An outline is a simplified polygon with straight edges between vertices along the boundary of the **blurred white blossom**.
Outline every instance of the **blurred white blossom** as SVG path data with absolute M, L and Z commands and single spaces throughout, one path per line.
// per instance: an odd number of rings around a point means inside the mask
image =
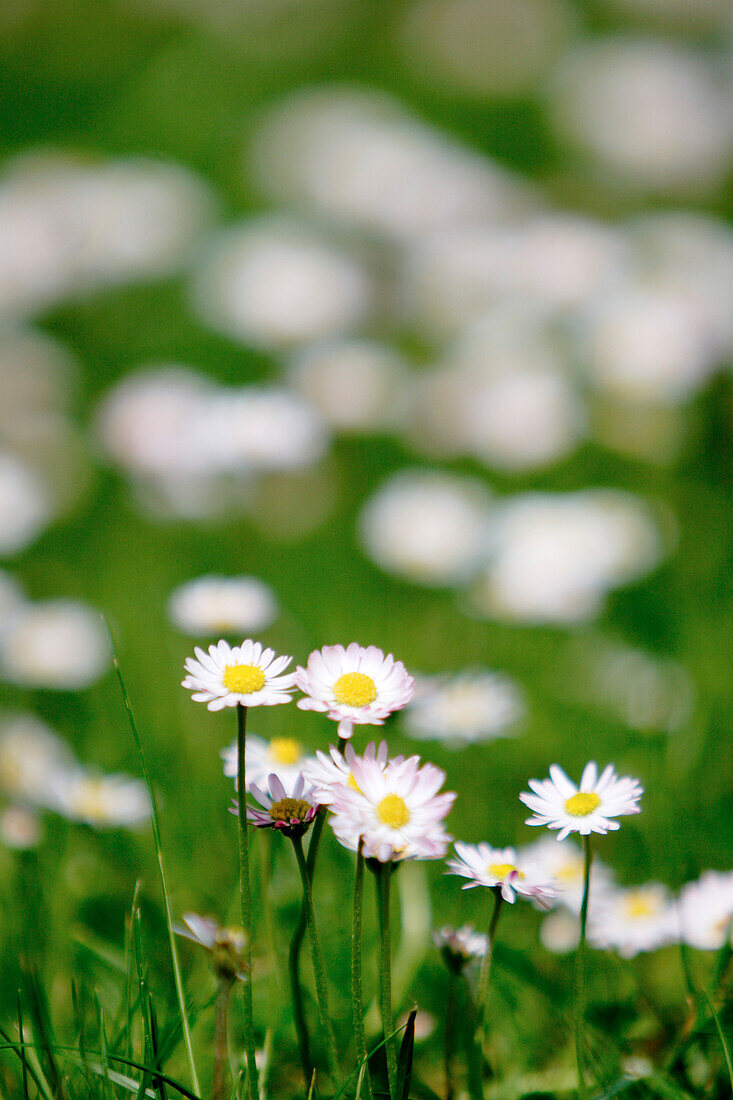
M 526 713 L 522 692 L 509 676 L 490 670 L 477 668 L 450 675 L 416 676 L 415 697 L 405 710 L 404 727 L 407 734 L 418 739 L 437 739 L 448 747 L 455 748 L 471 743 L 488 741 L 516 733 L 516 726 Z
M 104 630 L 98 613 L 85 604 L 65 598 L 25 604 L 12 619 L 0 637 L 0 677 L 23 686 L 63 690 L 78 690 L 86 688 L 98 680 L 109 667 L 109 654 Z
M 195 637 L 202 635 L 219 636 L 226 633 L 247 635 L 261 631 L 271 624 L 278 614 L 278 604 L 271 587 L 257 577 L 205 575 L 183 583 L 172 592 L 168 601 L 168 614 L 174 625 L 183 632 Z

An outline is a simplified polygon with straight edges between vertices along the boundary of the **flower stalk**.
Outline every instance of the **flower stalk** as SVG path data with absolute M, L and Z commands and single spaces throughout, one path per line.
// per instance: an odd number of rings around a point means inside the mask
M 233 982 L 231 978 L 222 977 L 219 982 L 215 1012 L 214 1063 L 214 1074 L 212 1088 L 212 1100 L 225 1100 L 225 1095 L 228 1061 L 228 1045 L 227 1041 L 229 1000 Z
M 364 859 L 361 842 L 357 852 L 355 875 L 352 933 L 351 973 L 352 977 L 352 1006 L 353 1024 L 357 1057 L 362 1068 L 363 1076 L 362 1080 L 366 1085 L 367 1100 L 373 1100 L 373 1090 L 369 1066 L 363 1010 L 362 965 L 362 924 Z
M 390 1098 L 395 1097 L 397 1076 L 397 1060 L 394 1035 L 394 1026 L 392 1008 L 391 975 L 391 933 L 390 910 L 390 889 L 393 864 L 379 862 L 376 867 L 376 876 L 380 941 L 380 1007 L 388 1077 Z
M 307 904 L 304 896 L 301 906 L 298 922 L 295 928 L 289 949 L 289 970 L 294 1022 L 298 1043 L 300 1061 L 306 1087 L 309 1088 L 313 1070 L 310 1048 L 310 1039 L 305 1012 L 302 987 L 300 980 L 300 954 L 307 927 Z M 322 807 L 313 823 L 306 862 L 310 880 L 312 886 L 319 845 L 326 818 L 326 811 Z
M 241 704 L 237 704 L 237 792 L 241 921 L 247 937 L 245 952 L 245 962 L 251 976 L 251 947 L 253 927 L 249 856 L 249 836 L 247 824 L 245 759 L 247 707 Z M 252 985 L 251 978 L 243 984 L 243 1007 L 244 1041 L 250 1094 L 253 1100 L 259 1100 L 259 1082 L 255 1048 Z
M 586 967 L 586 935 L 592 853 L 590 834 L 583 836 L 584 866 L 584 875 L 583 894 L 580 915 L 580 935 L 576 957 L 575 976 L 575 1038 L 578 1079 L 578 1100 L 585 1100 L 587 1093 L 585 1066 L 584 1033 Z
M 338 1081 L 338 1059 L 334 1031 L 328 1004 L 327 987 L 323 962 L 317 931 L 312 895 L 311 877 L 303 849 L 302 836 L 294 832 L 290 837 L 292 842 L 302 882 L 317 994 L 323 1031 L 324 1032 L 329 1068 L 334 1084 Z

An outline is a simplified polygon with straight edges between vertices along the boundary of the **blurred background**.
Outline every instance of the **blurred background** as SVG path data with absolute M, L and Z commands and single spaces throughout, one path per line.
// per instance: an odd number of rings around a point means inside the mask
M 733 300 L 733 57 L 729 0 L 206 0 L 5 0 L 0 28 L 0 794 L 0 892 L 10 918 L 0 931 L 2 1016 L 15 1013 L 18 944 L 30 933 L 62 1034 L 70 1019 L 69 974 L 116 1011 L 125 919 L 139 879 L 155 992 L 173 1003 L 162 912 L 146 808 L 135 753 L 98 616 L 108 617 L 162 804 L 164 837 L 175 910 L 235 914 L 235 828 L 218 752 L 234 737 L 233 718 L 193 705 L 179 684 L 192 645 L 253 635 L 303 664 L 312 648 L 355 640 L 391 651 L 419 678 L 418 702 L 388 725 L 389 744 L 439 763 L 459 796 L 448 826 L 457 838 L 500 845 L 533 841 L 516 794 L 557 760 L 576 778 L 588 758 L 642 778 L 645 811 L 602 845 L 623 886 L 654 880 L 674 891 L 706 870 L 731 870 L 731 460 Z M 502 1023 L 494 1040 L 504 1075 L 549 1061 L 568 964 L 540 942 L 536 913 L 513 913 L 497 975 L 500 1003 L 531 1008 L 531 1027 Z M 440 1016 L 443 979 L 427 938 L 433 924 L 485 920 L 484 901 L 432 866 L 405 868 L 400 990 Z M 256 992 L 287 1058 L 294 1045 L 278 960 L 299 900 L 288 852 L 266 837 L 258 853 L 272 906 Z M 253 714 L 252 732 L 325 749 L 334 731 L 325 719 L 289 706 Z M 683 1011 L 684 986 L 673 947 L 643 962 L 665 1015 Z M 346 959 L 340 894 L 324 868 L 320 895 L 334 969 Z M 209 989 L 203 963 L 184 953 L 195 1000 Z M 325 865 L 350 875 L 351 858 L 331 843 Z M 537 987 L 516 982 L 530 968 Z

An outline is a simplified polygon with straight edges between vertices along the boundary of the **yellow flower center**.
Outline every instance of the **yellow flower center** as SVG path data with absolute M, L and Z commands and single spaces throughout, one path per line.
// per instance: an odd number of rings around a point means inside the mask
M 580 792 L 565 801 L 565 809 L 570 816 L 579 817 L 583 817 L 592 813 L 601 803 L 600 797 L 594 792 Z
M 283 765 L 293 765 L 301 758 L 301 744 L 293 738 L 277 737 L 271 740 L 269 746 L 271 758 L 278 764 Z
M 379 821 L 391 828 L 398 829 L 407 824 L 410 819 L 410 813 L 404 801 L 399 795 L 391 793 L 384 797 L 377 805 L 376 812 Z
M 651 916 L 656 912 L 657 906 L 648 895 L 641 892 L 634 892 L 628 898 L 626 904 L 627 915 L 631 918 L 641 918 Z
M 261 690 L 265 683 L 265 675 L 262 669 L 258 666 L 246 664 L 232 664 L 226 666 L 223 673 L 222 681 L 227 690 L 233 693 L 247 695 Z
M 352 773 L 350 771 L 346 784 L 348 788 L 357 792 L 358 793 L 363 794 L 356 781 Z
M 559 866 L 555 872 L 556 878 L 565 882 L 571 882 L 577 879 L 582 875 L 583 869 L 583 864 L 582 860 L 574 860 Z
M 88 818 L 98 820 L 104 820 L 108 817 L 110 807 L 109 792 L 102 780 L 94 778 L 90 778 L 82 781 L 73 795 L 72 804 L 74 812 Z
M 517 878 L 522 879 L 526 876 L 515 866 L 508 863 L 501 864 L 491 863 L 488 868 L 488 875 L 499 880 L 505 879 L 514 872 Z
M 340 676 L 334 685 L 333 691 L 337 703 L 351 707 L 363 707 L 374 701 L 377 696 L 377 690 L 373 679 L 365 674 L 358 672 L 350 672 Z
M 287 797 L 272 803 L 270 810 L 270 815 L 273 821 L 289 821 L 296 820 L 301 822 L 306 820 L 309 812 L 312 808 L 309 803 L 304 800 L 295 799 Z

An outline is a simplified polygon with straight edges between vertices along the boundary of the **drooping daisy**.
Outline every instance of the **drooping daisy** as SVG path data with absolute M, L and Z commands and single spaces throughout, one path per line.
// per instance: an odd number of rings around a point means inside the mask
M 353 774 L 353 766 L 357 756 L 351 744 L 347 744 L 343 756 L 334 746 L 330 747 L 328 756 L 320 751 L 316 751 L 316 759 L 311 758 L 305 765 L 303 771 L 304 776 L 321 805 L 331 805 L 339 789 L 344 786 L 348 789 L 357 790 L 356 783 Z M 377 748 L 372 742 L 367 747 L 364 753 L 364 759 L 372 760 L 383 769 L 388 765 L 388 749 L 386 741 L 382 741 Z M 403 755 L 393 758 L 395 763 L 404 761 Z
M 460 875 L 469 879 L 462 889 L 482 886 L 499 890 L 503 899 L 512 904 L 518 896 L 529 898 L 544 908 L 549 908 L 554 900 L 556 888 L 552 881 L 539 878 L 529 869 L 518 866 L 518 858 L 515 848 L 495 849 L 483 842 L 476 845 L 456 841 L 454 847 L 458 858 L 448 860 L 449 873 Z
M 578 788 L 557 764 L 550 765 L 550 778 L 545 780 L 528 780 L 533 793 L 522 793 L 519 797 L 533 812 L 534 816 L 526 820 L 526 824 L 534 826 L 546 825 L 551 829 L 560 829 L 557 839 L 561 841 L 573 831 L 587 836 L 594 831 L 604 835 L 609 831 L 616 830 L 621 826 L 612 818 L 640 812 L 638 801 L 644 791 L 637 779 L 617 776 L 612 765 L 608 765 L 599 777 L 596 762 L 589 762 L 584 769 Z
M 211 957 L 212 968 L 220 980 L 233 982 L 235 979 L 246 980 L 248 971 L 248 965 L 246 959 L 247 935 L 243 928 L 236 926 L 221 927 L 213 918 L 187 912 L 183 917 L 184 926 L 173 927 L 178 934 L 204 947 Z
M 458 929 L 448 926 L 444 926 L 433 932 L 432 937 L 435 946 L 439 949 L 446 964 L 451 970 L 460 971 L 473 959 L 480 958 L 485 955 L 488 947 L 488 935 L 476 932 L 471 925 L 465 925 Z
M 248 783 L 265 784 L 272 773 L 276 774 L 286 789 L 290 792 L 297 782 L 305 766 L 315 761 L 313 757 L 306 754 L 300 742 L 291 737 L 276 737 L 268 741 L 255 735 L 248 734 L 245 749 L 245 769 Z M 235 741 L 221 751 L 224 775 L 237 781 L 237 742 Z
M 393 711 L 403 708 L 414 695 L 414 682 L 401 661 L 373 646 L 364 648 L 353 642 L 346 648 L 340 645 L 327 646 L 310 654 L 305 668 L 299 666 L 294 673 L 295 684 L 306 695 L 296 703 L 300 709 L 327 712 L 329 718 L 338 722 L 338 733 L 341 738 L 351 738 L 354 724 L 382 724 Z
M 679 927 L 682 941 L 699 950 L 718 950 L 727 941 L 733 945 L 733 871 L 723 872 L 708 870 L 698 880 L 686 884 L 681 893 L 679 904 Z
M 290 702 L 294 674 L 280 675 L 293 658 L 286 656 L 276 657 L 272 649 L 263 649 L 261 644 L 248 639 L 238 646 L 232 647 L 224 640 L 210 646 L 207 653 L 198 647 L 194 648 L 197 659 L 187 658 L 185 667 L 189 673 L 182 682 L 183 687 L 192 691 L 192 700 L 206 702 L 209 710 L 216 711 L 226 706 L 242 705 L 248 707 Z
M 605 894 L 600 904 L 591 905 L 587 935 L 592 946 L 615 949 L 622 958 L 631 958 L 641 952 L 651 951 L 674 941 L 677 937 L 677 919 L 671 897 L 666 887 L 656 883 L 650 883 L 642 886 L 625 889 L 618 888 Z
M 442 770 L 430 764 L 419 766 L 419 757 L 390 761 L 385 765 L 375 756 L 353 757 L 351 765 L 354 789 L 346 785 L 334 787 L 331 824 L 337 839 L 347 848 L 357 852 L 361 838 L 364 856 L 383 863 L 408 859 L 434 859 L 443 857 L 451 838 L 444 830 L 443 821 L 457 796 L 453 793 L 438 793 L 446 777 Z
M 272 774 L 268 781 L 268 790 L 264 790 L 254 783 L 249 785 L 250 794 L 255 798 L 261 808 L 247 807 L 247 819 L 260 828 L 273 828 L 290 837 L 303 835 L 314 821 L 320 807 L 306 787 L 304 779 L 300 775 L 291 795 L 287 792 L 277 775 Z M 237 813 L 236 801 L 231 811 Z

